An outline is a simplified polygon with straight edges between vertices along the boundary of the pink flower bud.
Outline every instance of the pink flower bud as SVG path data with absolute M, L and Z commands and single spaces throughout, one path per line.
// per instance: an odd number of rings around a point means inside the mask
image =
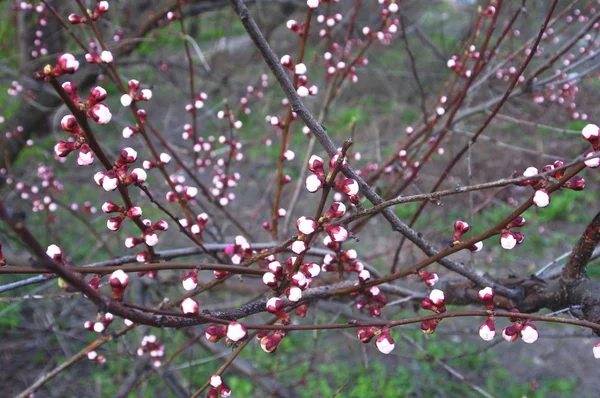
M 94 105 L 91 109 L 89 109 L 87 113 L 89 117 L 90 117 L 97 123 L 101 125 L 105 125 L 111 121 L 112 115 L 109 109 L 104 103 L 99 103 Z
M 62 264 L 63 263 L 62 254 L 62 249 L 58 246 L 54 244 L 50 244 L 52 245 L 49 245 L 46 252 L 47 256 L 53 259 L 57 262 Z
M 535 326 L 530 321 L 526 321 L 522 328 L 520 332 L 521 337 L 524 342 L 529 344 L 533 343 L 538 339 L 539 335 L 539 334 Z
M 113 56 L 111 52 L 109 51 L 102 51 L 100 55 L 100 60 L 101 58 L 102 62 L 109 64 L 113 62 Z
M 299 287 L 293 286 L 287 289 L 286 289 L 285 293 L 288 300 L 292 302 L 296 302 L 300 300 L 302 297 L 302 291 Z
M 91 106 L 92 106 L 102 101 L 107 98 L 107 93 L 105 89 L 99 86 L 94 86 L 90 91 L 90 93 L 86 102 L 86 105 Z
M 68 16 L 68 18 L 69 22 L 74 25 L 79 24 L 86 23 L 87 21 L 87 19 L 80 16 L 76 14 L 73 13 Z
M 551 199 L 549 194 L 547 190 L 543 189 L 539 189 L 534 192 L 533 199 L 533 203 L 538 207 L 543 208 L 549 205 Z
M 74 142 L 58 141 L 54 147 L 54 151 L 57 156 L 60 157 L 64 157 L 68 156 L 71 152 L 79 148 L 81 144 L 78 142 Z
M 95 158 L 95 156 L 93 152 L 90 147 L 86 144 L 82 145 L 78 154 L 77 163 L 80 166 L 87 166 L 92 164 Z
M 211 325 L 206 329 L 205 334 L 206 339 L 211 342 L 217 342 L 226 335 L 228 329 L 224 326 L 218 325 Z
M 419 277 L 424 281 L 426 285 L 431 287 L 435 285 L 439 280 L 438 274 L 431 272 L 420 271 L 419 273 Z
M 325 213 L 325 217 L 329 219 L 334 218 L 338 218 L 342 217 L 345 213 L 346 211 L 346 207 L 343 203 L 339 202 L 333 202 L 328 211 Z
M 364 328 L 359 328 L 357 331 L 357 335 L 360 341 L 365 344 L 370 342 L 375 335 L 378 330 L 377 328 L 373 327 L 366 327 Z
M 121 105 L 124 107 L 128 107 L 132 104 L 133 100 L 133 98 L 128 94 L 123 94 L 120 99 Z
M 128 285 L 129 282 L 129 278 L 127 274 L 121 270 L 115 270 L 111 275 L 109 279 L 109 283 L 112 289 L 116 301 L 121 301 L 123 297 L 125 289 Z
M 79 63 L 72 54 L 64 53 L 58 59 L 58 66 L 60 70 L 60 74 L 65 74 L 63 73 L 71 74 L 75 72 L 79 68 Z
M 600 157 L 598 157 L 599 153 L 593 151 L 589 151 L 591 152 L 588 152 L 584 155 L 586 159 L 585 158 L 584 162 L 587 167 L 593 168 L 596 168 L 600 166 Z
M 506 229 L 509 229 L 517 227 L 521 227 L 525 225 L 526 221 L 524 217 L 520 215 L 518 216 L 506 226 Z
M 502 336 L 506 341 L 510 342 L 514 342 L 518 339 L 519 335 L 519 329 L 517 325 L 513 325 L 507 327 L 503 329 Z
M 395 347 L 394 341 L 390 333 L 389 329 L 383 329 L 380 334 L 376 341 L 376 345 L 380 352 L 384 354 L 389 354 Z
M 310 193 L 314 193 L 321 189 L 323 185 L 323 183 L 322 179 L 318 176 L 314 174 L 308 175 L 305 181 L 305 185 L 307 189 Z
M 580 176 L 574 176 L 563 184 L 563 187 L 577 191 L 582 191 L 585 187 L 585 179 Z
M 195 299 L 191 297 L 186 297 L 181 303 L 180 307 L 183 314 L 195 314 L 198 312 L 199 306 L 198 301 Z
M 493 300 L 495 296 L 495 294 L 494 290 L 490 287 L 486 287 L 478 292 L 478 297 L 484 304 L 488 310 L 492 311 L 494 308 L 494 304 Z
M 454 234 L 453 241 L 455 242 L 459 241 L 463 234 L 469 231 L 469 226 L 466 222 L 462 221 L 456 221 L 454 224 Z
M 268 335 L 261 338 L 260 343 L 261 347 L 265 352 L 270 353 L 274 352 L 277 348 L 283 337 L 284 336 L 280 333 L 276 333 L 272 335 Z
M 483 242 L 480 241 L 475 243 L 468 248 L 470 251 L 475 253 L 481 251 L 483 247 Z
M 512 232 L 507 230 L 505 230 L 501 233 L 500 242 L 501 246 L 506 250 L 512 250 L 517 244 L 517 240 Z
M 239 341 L 243 339 L 247 336 L 247 331 L 245 327 L 241 324 L 235 321 L 232 322 L 227 325 L 227 337 L 231 340 L 235 342 Z
M 294 68 L 294 73 L 297 75 L 305 75 L 307 71 L 306 65 L 302 63 L 298 63 L 300 64 L 296 64 Z
M 324 228 L 332 240 L 332 241 L 337 242 L 342 242 L 348 239 L 348 232 L 343 226 L 335 225 L 326 225 Z
M 494 338 L 496 334 L 495 323 L 494 318 L 490 317 L 480 326 L 479 330 L 479 334 L 481 338 L 485 341 L 489 341 L 493 339 Z
M 421 330 L 426 334 L 432 334 L 435 332 L 436 328 L 440 321 L 439 319 L 430 319 L 432 320 L 427 320 L 422 322 L 420 326 Z
M 118 205 L 111 201 L 106 201 L 102 206 L 102 211 L 107 214 L 115 212 L 120 212 L 124 210 L 121 206 Z
M 222 385 L 223 382 L 221 376 L 215 374 L 210 377 L 209 383 L 211 387 L 218 388 Z
M 359 188 L 358 184 L 354 179 L 348 178 L 349 179 L 338 180 L 336 181 L 336 185 L 338 189 L 339 189 L 347 195 L 349 196 L 358 194 L 359 190 Z
M 135 181 L 139 183 L 143 183 L 146 179 L 147 178 L 147 174 L 144 169 L 140 168 L 135 168 L 130 175 L 131 178 Z
M 297 240 L 292 243 L 291 248 L 292 252 L 296 253 L 294 254 L 299 254 L 303 253 L 307 250 L 307 246 L 305 242 L 300 240 Z
M 589 142 L 594 146 L 594 149 L 597 149 L 597 147 L 600 142 L 600 131 L 599 127 L 593 124 L 587 124 L 582 130 L 582 138 Z
M 269 287 L 274 289 L 277 287 L 278 283 L 277 284 L 277 279 L 274 273 L 270 272 L 265 272 L 267 273 L 263 274 L 262 280 L 265 285 Z
M 600 359 L 600 343 L 596 343 L 593 348 L 593 354 L 595 359 Z
M 266 304 L 266 310 L 272 313 L 275 313 L 283 309 L 284 305 L 284 304 L 283 300 L 278 297 L 271 297 Z
M 309 235 L 315 232 L 316 229 L 318 225 L 316 221 L 310 218 L 309 218 L 302 216 L 297 220 L 296 225 L 298 232 L 302 235 Z
M 182 282 L 183 287 L 186 291 L 190 291 L 195 290 L 198 284 L 197 276 L 197 272 L 196 270 L 192 270 L 187 274 L 183 275 Z

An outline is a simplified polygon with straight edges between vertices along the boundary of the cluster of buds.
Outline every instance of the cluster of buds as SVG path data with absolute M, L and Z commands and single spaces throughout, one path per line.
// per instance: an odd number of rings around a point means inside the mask
M 370 315 L 374 317 L 379 317 L 381 314 L 381 309 L 388 303 L 387 297 L 383 294 L 378 286 L 372 286 L 370 287 L 361 289 L 361 290 L 350 293 L 350 297 L 353 298 L 363 295 L 361 296 L 363 297 L 356 302 L 356 308 L 360 310 L 368 308 Z M 360 281 L 355 284 L 360 286 L 361 282 Z M 359 275 L 359 280 L 361 279 Z
M 166 153 L 160 153 L 158 161 L 154 162 L 147 160 L 143 161 L 142 165 L 145 170 L 150 170 L 156 167 L 162 166 L 170 163 L 171 159 L 170 155 Z M 137 132 L 137 128 L 135 131 L 129 127 L 127 127 L 123 130 L 123 134 L 126 139 L 130 137 Z M 132 134 L 127 136 L 129 137 L 125 137 L 125 129 L 130 129 L 126 131 L 130 133 Z
M 459 220 L 454 223 L 454 233 L 452 241 L 452 246 L 456 245 L 456 244 L 460 243 L 460 240 L 465 233 L 469 231 L 470 227 L 468 223 L 463 221 Z M 482 250 L 483 246 L 483 242 L 479 241 L 467 248 L 472 252 L 478 252 Z
M 478 292 L 478 298 L 482 301 L 490 315 L 486 321 L 480 326 L 479 330 L 479 334 L 481 338 L 485 341 L 489 341 L 493 339 L 496 334 L 495 323 L 495 319 L 493 315 L 494 307 L 494 301 L 495 294 L 494 290 L 490 287 L 486 287 Z
M 250 244 L 245 237 L 239 235 L 234 238 L 234 244 L 227 245 L 223 252 L 227 255 L 231 256 L 231 260 L 232 264 L 240 264 L 244 258 L 248 258 L 252 257 L 255 253 Z M 228 275 L 225 272 L 223 276 Z M 215 272 L 215 276 L 217 276 L 216 271 Z
M 148 89 L 140 89 L 140 82 L 134 79 L 130 79 L 128 83 L 129 92 L 122 95 L 120 101 L 123 107 L 128 107 L 135 101 L 149 101 L 152 97 L 152 90 Z
M 95 322 L 87 321 L 84 324 L 84 328 L 88 330 L 92 331 L 96 333 L 102 333 L 112 322 L 114 318 L 113 314 L 109 313 L 105 313 L 104 315 L 98 315 L 98 319 Z
M 303 37 L 305 29 L 305 25 L 306 25 L 304 21 L 303 22 L 299 24 L 296 20 L 291 19 L 286 22 L 286 27 L 291 31 L 296 33 L 299 37 Z
M 592 168 L 596 168 L 600 166 L 600 157 L 598 157 L 600 149 L 600 130 L 598 126 L 593 124 L 587 124 L 582 130 L 582 137 L 592 145 L 593 150 L 586 152 L 584 156 L 590 159 L 586 159 L 585 162 L 586 166 Z
M 321 15 L 323 14 L 317 16 L 317 22 L 321 24 L 325 24 L 327 28 L 325 29 L 321 29 L 319 33 L 319 37 L 324 37 L 328 35 L 329 30 L 337 24 L 342 21 L 343 17 L 341 13 L 337 13 L 331 16 Z M 290 22 L 296 22 L 294 21 L 288 21 L 288 29 L 295 30 L 289 27 Z M 301 31 L 298 35 L 302 35 Z
M 323 240 L 324 245 L 335 252 L 335 254 L 326 254 L 323 258 L 323 263 L 321 267 L 323 272 L 334 272 L 342 270 L 348 272 L 355 272 L 358 276 L 358 282 L 362 285 L 369 281 L 371 277 L 370 272 L 365 267 L 363 263 L 357 260 L 358 255 L 355 249 L 343 250 L 341 248 L 341 243 L 333 241 L 330 236 L 326 236 Z M 337 267 L 333 265 L 337 263 Z
M 109 283 L 113 292 L 113 297 L 114 295 L 115 300 L 119 301 L 123 300 L 125 290 L 129 283 L 129 277 L 124 271 L 120 270 L 116 270 L 110 275 L 109 279 Z
M 171 202 L 175 202 L 186 203 L 191 200 L 192 200 L 197 196 L 199 191 L 196 187 L 188 186 L 184 186 L 178 185 L 180 186 L 176 186 L 178 192 L 169 191 L 165 194 L 167 201 Z
M 429 310 L 435 313 L 443 313 L 446 311 L 445 302 L 445 296 L 444 292 L 438 289 L 434 289 L 430 292 L 429 296 L 424 298 L 421 303 L 421 309 Z
M 205 226 L 209 219 L 208 215 L 206 213 L 202 213 L 196 216 L 196 223 L 189 226 L 188 220 L 183 218 L 179 220 L 179 224 L 184 228 L 188 230 L 195 235 L 201 235 L 204 230 Z
M 454 55 L 447 61 L 446 65 L 447 67 L 460 76 L 465 78 L 469 78 L 470 77 L 472 72 L 470 69 L 466 68 L 464 63 L 460 60 L 458 56 Z
M 230 396 L 232 391 L 229 386 L 225 383 L 220 375 L 216 374 L 210 377 L 209 382 L 210 387 L 206 395 L 207 398 L 216 398 L 220 397 L 222 398 L 226 398 Z
M 101 16 L 108 11 L 109 7 L 108 1 L 101 1 L 96 4 L 93 11 L 87 11 L 87 16 L 81 16 L 77 14 L 70 14 L 68 17 L 69 22 L 74 25 L 88 23 L 89 20 L 95 21 Z
M 323 57 L 325 61 L 323 65 L 326 71 L 326 79 L 329 80 L 334 79 L 339 73 L 344 78 L 354 83 L 358 82 L 358 76 L 356 73 L 356 66 L 366 66 L 368 63 L 368 59 L 364 57 L 357 58 L 356 62 L 348 66 L 344 60 L 344 59 L 347 54 L 342 46 L 336 43 L 332 43 L 331 50 L 324 53 Z M 349 42 L 352 44 L 353 40 Z
M 512 250 L 517 244 L 521 244 L 524 239 L 524 234 L 510 229 L 524 226 L 526 222 L 523 216 L 519 215 L 513 220 L 504 228 L 502 230 L 500 234 L 500 243 L 503 248 L 507 250 Z
M 537 329 L 533 323 L 529 320 L 524 320 L 520 318 L 512 317 L 508 319 L 514 324 L 504 328 L 502 332 L 502 336 L 506 341 L 510 342 L 514 342 L 520 337 L 524 342 L 529 344 L 533 343 L 538 339 L 539 335 Z M 515 309 L 511 309 L 511 312 L 518 313 L 519 311 Z
M 102 364 L 106 363 L 106 359 L 103 355 L 99 355 L 96 351 L 92 350 L 87 353 L 87 358 L 92 361 L 96 361 L 97 363 Z
M 162 366 L 161 365 L 160 357 L 164 356 L 164 345 L 159 343 L 155 335 L 148 335 L 143 337 L 141 344 L 137 351 L 137 356 L 142 356 L 148 354 L 154 359 L 153 366 L 158 367 Z
M 262 276 L 263 283 L 273 289 L 277 289 L 280 283 L 285 280 L 289 281 L 292 285 L 285 289 L 285 294 L 289 301 L 294 302 L 298 302 L 302 297 L 302 292 L 308 288 L 313 279 L 319 275 L 321 271 L 321 267 L 315 263 L 304 263 L 297 267 L 297 257 L 291 257 L 287 259 L 285 271 L 282 264 L 278 261 L 271 261 L 267 267 L 268 271 Z
M 300 97 L 305 97 L 310 95 L 314 96 L 318 94 L 318 88 L 316 85 L 312 85 L 308 86 L 308 79 L 306 75 L 307 71 L 307 67 L 304 63 L 300 63 L 294 64 L 292 60 L 291 56 L 286 54 L 282 57 L 280 61 L 282 66 L 294 72 L 297 77 L 297 92 Z M 274 120 L 271 120 L 272 125 Z
M 87 143 L 87 139 L 84 132 L 73 115 L 65 115 L 61 121 L 61 126 L 64 131 L 68 132 L 72 135 L 68 141 L 58 141 L 53 150 L 58 158 L 64 158 L 74 151 L 79 149 L 79 154 L 77 158 L 78 165 L 85 166 L 92 164 L 94 160 L 94 154 Z M 112 116 L 107 106 L 102 102 L 107 96 L 106 92 L 101 86 L 96 86 L 92 88 L 86 101 L 82 102 L 77 92 L 77 88 L 75 84 L 70 82 L 65 82 L 62 86 L 73 101 L 77 106 L 86 111 L 87 116 L 100 125 L 106 124 L 111 120 Z
M 128 176 L 129 167 L 134 163 L 137 158 L 137 152 L 130 147 L 126 147 L 121 150 L 120 155 L 115 162 L 112 169 L 106 172 L 102 171 L 97 172 L 94 176 L 94 179 L 97 185 L 102 187 L 105 191 L 112 191 L 118 188 L 119 185 L 123 185 L 128 186 L 135 183 L 143 183 L 147 177 L 147 172 L 142 168 L 134 168 Z
M 193 104 L 190 104 L 186 105 L 186 111 L 191 112 L 192 110 L 201 109 L 205 106 L 205 102 L 208 98 L 207 94 L 204 92 L 199 92 L 196 97 Z
M 394 340 L 391 335 L 389 328 L 366 327 L 364 328 L 359 328 L 357 331 L 357 335 L 360 341 L 365 344 L 369 343 L 374 337 L 377 337 L 376 341 L 376 345 L 380 352 L 384 354 L 389 354 L 395 348 L 395 344 Z
M 246 94 L 239 99 L 239 110 L 248 116 L 252 111 L 250 107 L 250 100 L 253 98 L 260 100 L 264 98 L 264 92 L 255 86 L 249 85 L 246 90 Z M 263 73 L 261 76 L 260 87 L 264 88 L 268 87 L 268 75 Z
M 435 313 L 443 313 L 446 311 L 445 302 L 445 297 L 444 292 L 438 289 L 435 289 L 430 292 L 429 296 L 423 299 L 421 303 L 421 308 L 432 311 Z M 426 334 L 433 334 L 435 331 L 438 324 L 440 323 L 441 319 L 430 319 L 422 322 L 420 326 L 422 331 Z
M 73 55 L 69 53 L 65 53 L 60 55 L 55 66 L 49 65 L 45 66 L 42 71 L 36 72 L 34 74 L 34 78 L 41 80 L 50 81 L 57 77 L 61 76 L 65 74 L 72 74 L 76 72 L 79 67 L 79 63 Z
M 229 123 L 231 127 L 239 130 L 243 126 L 243 122 L 241 120 L 237 119 L 235 115 L 232 111 L 227 108 L 228 109 L 218 111 L 217 114 L 217 118 L 223 120 L 221 119 L 226 119 Z
M 346 158 L 342 159 L 340 152 L 330 159 L 328 174 L 324 169 L 325 163 L 323 159 L 315 155 L 311 156 L 308 163 L 308 168 L 312 173 L 305 179 L 305 186 L 310 193 L 314 193 L 321 189 L 325 184 L 330 183 L 333 189 L 346 195 L 349 201 L 354 204 L 358 202 L 358 197 L 359 187 L 357 182 L 351 178 L 341 178 L 332 183 L 331 180 L 337 176 L 338 172 L 344 168 L 346 164 Z
M 164 220 L 159 220 L 158 222 L 154 223 L 147 219 L 145 219 L 142 221 L 146 228 L 142 234 L 142 236 L 138 238 L 132 236 L 128 236 L 125 240 L 125 246 L 128 248 L 132 248 L 143 243 L 150 247 L 156 246 L 159 240 L 158 236 L 157 231 L 168 231 L 168 223 Z
M 104 50 L 99 54 L 96 54 L 98 53 L 91 51 L 93 52 L 86 53 L 85 58 L 88 63 L 96 63 L 100 64 L 101 63 L 108 64 L 112 63 L 114 59 L 112 54 L 110 51 Z
M 105 214 L 120 213 L 109 218 L 106 224 L 108 229 L 112 231 L 116 231 L 120 229 L 122 223 L 126 218 L 133 219 L 137 219 L 142 216 L 142 211 L 140 207 L 134 206 L 128 209 L 116 204 L 111 201 L 106 201 L 102 206 L 102 210 Z

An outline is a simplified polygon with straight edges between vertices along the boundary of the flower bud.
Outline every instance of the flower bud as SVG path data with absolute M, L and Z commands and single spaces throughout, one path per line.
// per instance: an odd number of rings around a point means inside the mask
M 480 327 L 479 330 L 479 334 L 481 338 L 485 341 L 489 341 L 493 339 L 496 335 L 495 322 L 493 317 L 489 317 Z
M 464 233 L 468 232 L 469 230 L 469 224 L 463 221 L 456 221 L 454 224 L 454 231 L 453 242 L 458 242 Z
M 431 272 L 420 271 L 419 273 L 419 277 L 424 281 L 426 285 L 431 287 L 435 285 L 439 280 L 438 274 Z
M 342 242 L 348 239 L 348 232 L 343 226 L 337 225 L 326 225 L 324 228 L 327 233 L 334 242 Z
M 520 333 L 521 337 L 524 342 L 529 344 L 533 343 L 538 339 L 539 335 L 539 334 L 536 327 L 530 321 L 526 321 L 522 328 L 521 329 Z
M 494 303 L 493 301 L 495 294 L 494 290 L 490 287 L 486 287 L 478 292 L 478 297 L 484 304 L 489 311 L 493 311 L 494 307 Z
M 184 274 L 182 277 L 182 282 L 183 288 L 187 291 L 191 291 L 195 289 L 196 288 L 198 284 L 197 275 L 197 271 L 195 270 L 191 270 L 188 274 Z
M 112 115 L 109 109 L 106 105 L 102 103 L 97 103 L 93 107 L 89 109 L 87 113 L 90 118 L 100 125 L 104 125 L 110 122 L 112 118 Z
M 376 341 L 376 345 L 380 352 L 384 354 L 389 354 L 395 347 L 394 341 L 388 328 L 382 330 Z
M 183 314 L 196 314 L 198 311 L 199 305 L 197 300 L 191 297 L 186 297 L 181 303 L 180 307 Z
M 126 287 L 127 287 L 129 282 L 129 278 L 127 274 L 121 270 L 116 270 L 110 275 L 109 282 L 112 289 L 115 300 L 120 301 L 123 299 L 124 292 Z
M 211 342 L 217 342 L 221 339 L 226 336 L 227 332 L 227 328 L 225 326 L 217 325 L 211 325 L 206 329 L 205 334 L 206 339 Z
M 245 338 L 247 334 L 247 331 L 245 327 L 241 324 L 235 321 L 233 321 L 227 325 L 227 337 L 231 340 L 235 342 L 239 341 Z
M 300 235 L 309 235 L 315 232 L 316 229 L 318 225 L 316 221 L 310 218 L 309 218 L 302 216 L 297 220 L 296 225 L 298 231 Z

